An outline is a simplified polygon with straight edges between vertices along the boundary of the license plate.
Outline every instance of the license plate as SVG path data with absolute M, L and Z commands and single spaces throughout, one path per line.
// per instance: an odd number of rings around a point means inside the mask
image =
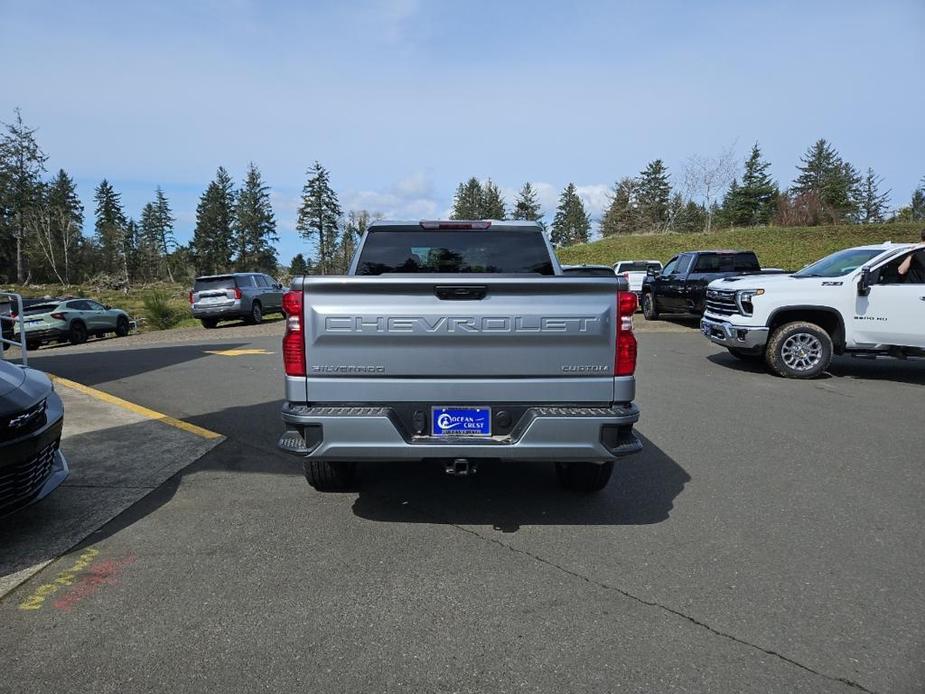
M 486 437 L 491 436 L 491 412 L 489 407 L 432 407 L 432 431 L 434 436 L 463 436 Z
M 40 319 L 37 319 L 33 320 L 28 320 L 24 321 L 24 324 L 28 326 L 29 325 L 36 325 L 42 322 L 42 320 Z
M 226 300 L 226 297 L 205 297 L 201 299 L 200 303 L 205 304 L 215 304 L 223 302 Z

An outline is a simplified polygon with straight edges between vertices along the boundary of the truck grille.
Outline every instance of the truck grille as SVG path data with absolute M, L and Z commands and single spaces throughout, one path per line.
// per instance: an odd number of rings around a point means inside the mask
M 706 295 L 706 311 L 711 314 L 718 315 L 733 315 L 739 313 L 739 308 L 736 302 L 735 295 L 735 291 L 729 291 L 708 289 Z
M 37 495 L 52 472 L 54 456 L 59 444 L 56 440 L 55 442 L 42 449 L 35 455 L 17 463 L 0 468 L 0 515 L 4 515 L 18 507 L 26 504 Z

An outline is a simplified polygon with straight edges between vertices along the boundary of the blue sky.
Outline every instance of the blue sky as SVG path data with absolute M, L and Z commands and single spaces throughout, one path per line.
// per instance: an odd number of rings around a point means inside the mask
M 127 212 L 134 217 L 160 184 L 172 202 L 181 242 L 191 238 L 198 196 L 221 164 L 239 179 L 248 161 L 255 161 L 272 187 L 283 263 L 305 247 L 293 230 L 305 169 L 317 158 L 329 169 L 344 208 L 366 208 L 392 217 L 417 218 L 445 215 L 457 182 L 472 175 L 495 180 L 511 198 L 526 179 L 536 184 L 549 211 L 565 183 L 574 181 L 595 217 L 615 179 L 637 173 L 651 158 L 664 158 L 678 183 L 688 156 L 713 154 L 734 145 L 741 159 L 758 140 L 783 187 L 793 179 L 800 154 L 817 138 L 826 137 L 858 168 L 874 167 L 893 191 L 894 205 L 905 204 L 925 171 L 925 1 L 865 2 L 512 2 L 393 0 L 321 3 L 231 0 L 135 2 L 0 1 L 0 119 L 10 121 L 15 105 L 38 131 L 51 171 L 63 166 L 76 178 L 87 210 L 92 211 L 92 188 L 105 176 L 121 191 Z

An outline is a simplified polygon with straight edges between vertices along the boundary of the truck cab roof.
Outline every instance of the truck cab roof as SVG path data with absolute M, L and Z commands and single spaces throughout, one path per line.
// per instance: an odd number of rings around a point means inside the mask
M 445 230 L 484 230 L 541 232 L 543 228 L 538 222 L 522 220 L 377 220 L 370 223 L 367 228 L 371 231 L 422 231 Z

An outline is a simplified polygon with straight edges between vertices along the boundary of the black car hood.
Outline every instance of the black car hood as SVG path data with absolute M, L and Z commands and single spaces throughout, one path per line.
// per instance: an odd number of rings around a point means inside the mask
M 48 395 L 52 388 L 51 383 L 45 374 L 39 371 L 20 367 L 0 359 L 0 417 L 18 412 L 31 406 Z

